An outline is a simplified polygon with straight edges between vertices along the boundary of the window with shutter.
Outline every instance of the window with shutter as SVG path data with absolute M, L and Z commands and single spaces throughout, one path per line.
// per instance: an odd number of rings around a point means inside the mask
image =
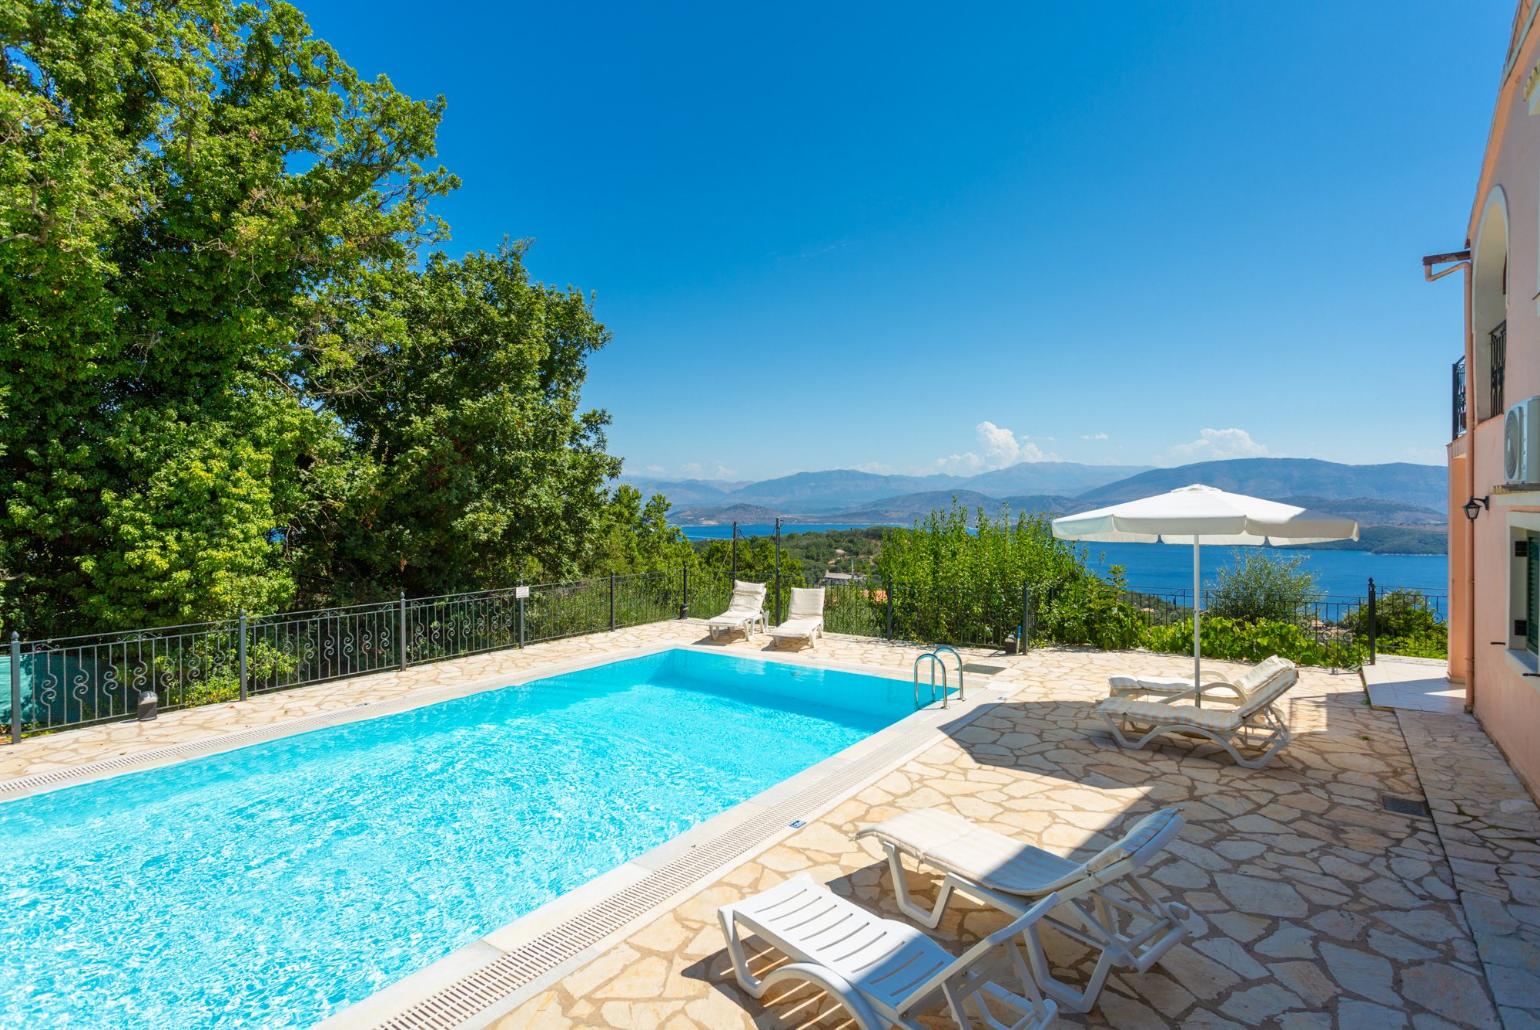
M 1527 576 L 1527 597 L 1525 626 L 1526 636 L 1526 647 L 1532 653 L 1540 654 L 1540 536 L 1529 534 L 1527 539 L 1526 554 Z

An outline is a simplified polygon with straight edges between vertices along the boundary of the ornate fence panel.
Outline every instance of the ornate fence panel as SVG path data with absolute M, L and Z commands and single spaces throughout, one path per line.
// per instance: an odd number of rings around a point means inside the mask
M 378 603 L 277 614 L 251 619 L 247 631 L 247 681 L 249 693 L 262 693 L 395 668 L 400 664 L 400 632 L 397 603 Z
M 17 642 L 14 659 L 5 657 L 5 675 L 0 678 L 0 700 L 6 723 L 12 722 L 11 665 L 15 662 L 19 689 L 19 721 L 22 732 L 38 732 L 108 721 L 133 715 L 142 697 L 153 692 L 162 708 L 177 708 L 236 697 L 239 689 L 238 622 L 230 621 Z
M 152 692 L 154 709 L 172 709 L 242 699 L 251 695 L 567 637 L 680 617 L 686 605 L 686 582 L 681 571 L 667 571 L 372 603 L 143 630 L 13 642 L 11 652 L 0 655 L 0 726 L 14 727 L 12 737 L 133 717 Z M 700 584 L 711 604 L 721 585 L 708 580 Z M 12 705 L 13 666 L 18 704 Z

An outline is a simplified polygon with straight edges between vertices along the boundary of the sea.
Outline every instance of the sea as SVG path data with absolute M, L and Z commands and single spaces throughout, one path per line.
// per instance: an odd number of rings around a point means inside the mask
M 1315 575 L 1318 591 L 1331 598 L 1357 598 L 1366 595 L 1369 578 L 1373 578 L 1380 593 L 1395 589 L 1410 589 L 1437 598 L 1447 595 L 1448 556 L 1381 554 L 1364 551 L 1287 548 L 1264 548 L 1269 554 L 1303 557 L 1304 567 Z M 1154 593 L 1190 591 L 1192 583 L 1192 550 L 1190 545 L 1106 543 L 1085 545 L 1091 567 L 1102 574 L 1115 564 L 1123 568 L 1127 585 L 1132 589 Z M 1234 563 L 1239 555 L 1258 550 L 1254 548 L 1212 546 L 1201 550 L 1201 572 L 1205 588 L 1213 586 L 1221 569 Z M 782 534 L 864 528 L 867 523 L 783 523 Z M 731 537 L 731 525 L 681 526 L 684 535 L 690 540 L 727 539 Z M 740 523 L 739 530 L 741 537 L 774 535 L 772 523 Z

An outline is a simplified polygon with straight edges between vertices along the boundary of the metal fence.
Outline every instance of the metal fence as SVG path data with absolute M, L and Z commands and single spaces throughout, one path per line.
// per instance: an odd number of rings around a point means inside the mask
M 1375 662 L 1382 645 L 1405 646 L 1406 638 L 1397 636 L 1397 613 L 1412 607 L 1425 611 L 1433 626 L 1445 627 L 1448 621 L 1447 597 L 1413 590 L 1382 590 L 1370 579 L 1364 595 L 1358 597 L 1321 595 L 1297 604 L 1287 613 L 1273 612 L 1266 615 L 1269 620 L 1295 627 L 1304 639 L 1317 645 L 1319 655 L 1333 665 L 1356 664 L 1361 661 Z M 1120 598 L 1134 610 L 1145 629 L 1182 626 L 1189 629 L 1193 618 L 1191 590 L 1153 592 L 1124 589 Z M 1213 591 L 1203 591 L 1204 619 L 1232 617 L 1253 623 L 1260 616 L 1252 613 L 1230 613 L 1217 604 Z
M 263 693 L 561 638 L 679 617 L 684 610 L 688 576 L 678 571 L 592 578 L 587 580 L 392 601 L 147 629 L 23 641 L 13 632 L 8 653 L 0 658 L 0 709 L 13 741 L 24 735 L 109 721 L 154 711 L 236 700 Z
M 251 695 L 695 614 L 708 617 L 726 609 L 732 588 L 732 570 L 673 570 L 392 601 L 159 628 L 25 641 L 12 633 L 8 655 L 0 657 L 0 726 L 8 723 L 12 738 L 203 704 L 245 699 Z M 825 585 L 824 615 L 827 632 L 926 643 L 1018 649 L 1049 642 L 1085 642 L 1054 637 L 1054 597 L 1011 584 L 966 588 L 953 584 L 887 584 L 874 579 Z M 1423 627 L 1447 624 L 1447 599 L 1411 591 L 1379 592 L 1370 580 L 1365 597 L 1320 597 L 1308 601 L 1283 620 L 1293 635 L 1286 641 L 1255 641 L 1258 647 L 1315 647 L 1316 664 L 1348 665 L 1373 660 L 1394 616 L 1402 621 L 1410 608 Z M 1161 646 L 1162 638 L 1143 631 L 1191 626 L 1191 591 L 1124 591 L 1117 598 L 1128 632 L 1105 646 Z M 771 583 L 765 605 L 772 625 L 784 620 L 790 601 L 790 583 Z M 1205 648 L 1222 623 L 1205 621 Z M 1170 633 L 1169 650 L 1181 650 L 1181 633 Z

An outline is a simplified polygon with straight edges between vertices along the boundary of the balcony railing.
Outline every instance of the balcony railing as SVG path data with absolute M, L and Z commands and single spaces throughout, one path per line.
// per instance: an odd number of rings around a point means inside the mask
M 1466 432 L 1467 413 L 1466 363 L 1463 356 L 1454 362 L 1452 368 L 1452 426 L 1451 439 L 1457 439 Z
M 1504 387 L 1506 340 L 1506 321 L 1502 321 L 1490 331 L 1490 400 L 1489 417 L 1501 416 L 1504 412 Z

